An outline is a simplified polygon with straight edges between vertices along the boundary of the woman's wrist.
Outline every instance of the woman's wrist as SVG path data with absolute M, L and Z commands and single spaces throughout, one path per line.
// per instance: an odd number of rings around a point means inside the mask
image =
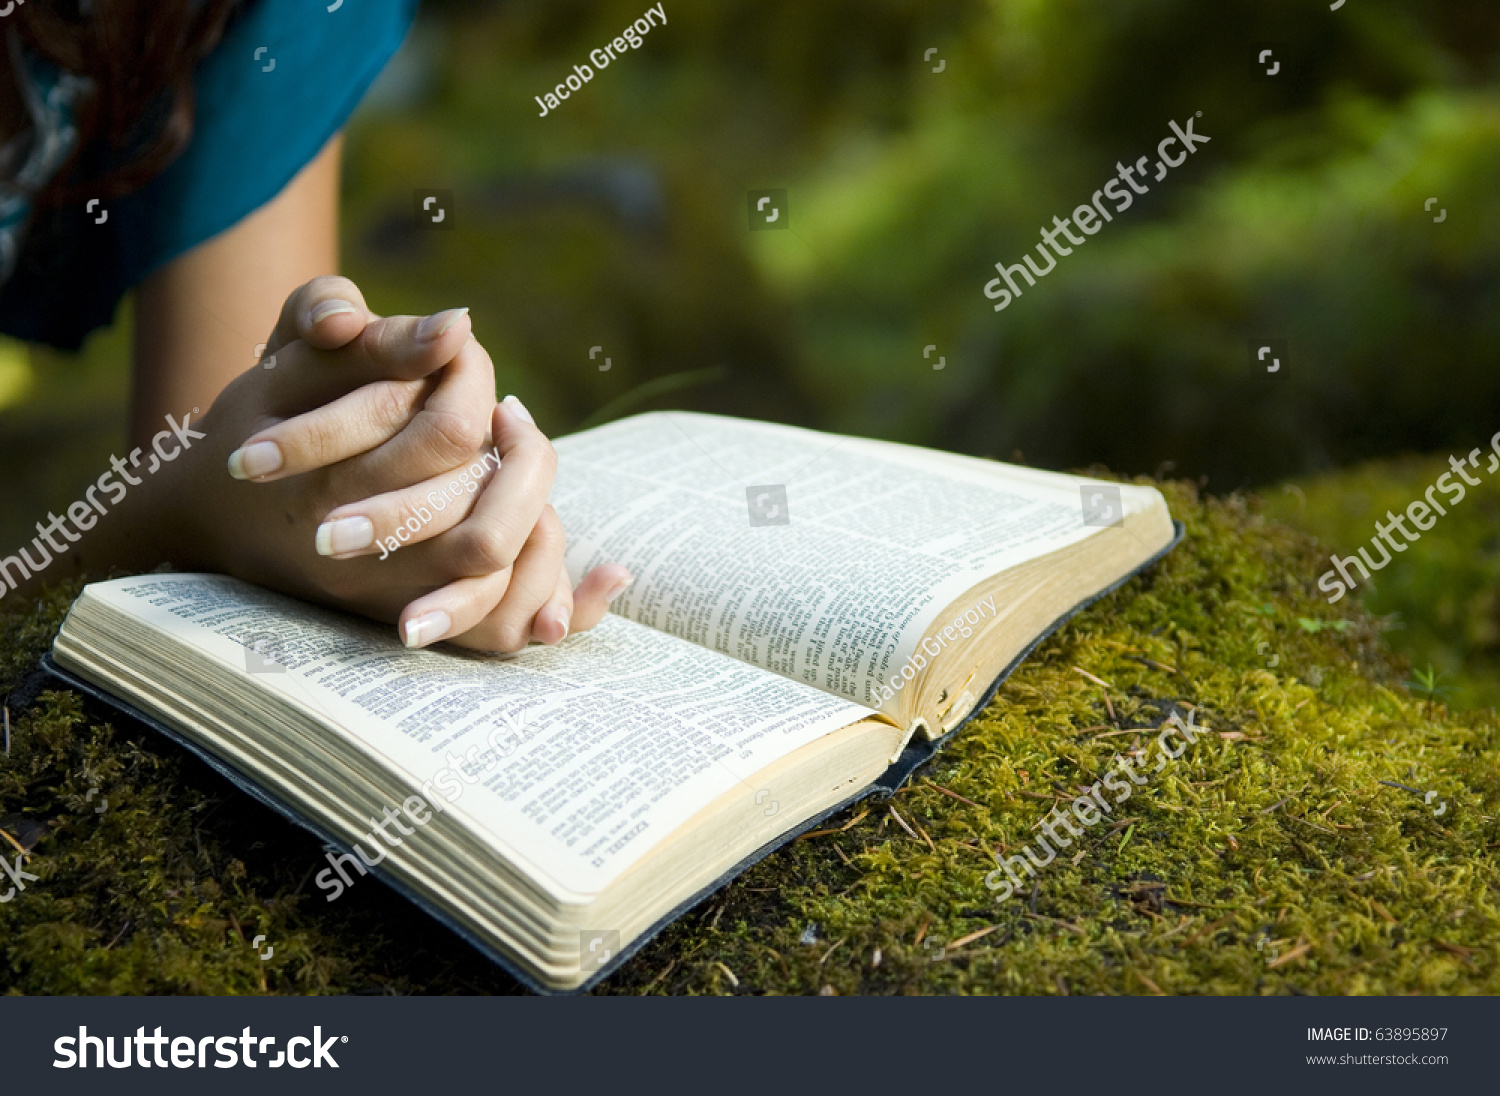
M 164 465 L 143 489 L 140 510 L 131 516 L 146 552 L 153 558 L 147 567 L 168 563 L 180 570 L 228 571 L 229 567 L 222 538 L 231 522 L 216 508 L 230 482 L 217 445 L 206 442 L 184 453 L 170 464 Z
M 177 424 L 185 433 L 183 445 L 163 441 L 154 453 L 150 448 L 134 448 L 127 460 L 111 457 L 111 468 L 94 487 L 111 492 L 113 503 L 110 513 L 102 517 L 90 550 L 79 554 L 79 566 L 95 574 L 114 569 L 140 573 L 167 563 L 184 570 L 217 569 L 212 523 L 202 509 L 212 487 L 206 478 L 215 453 L 205 445 L 193 448 L 193 435 L 202 433 L 185 424 Z M 171 453 L 170 459 L 162 459 L 162 453 Z

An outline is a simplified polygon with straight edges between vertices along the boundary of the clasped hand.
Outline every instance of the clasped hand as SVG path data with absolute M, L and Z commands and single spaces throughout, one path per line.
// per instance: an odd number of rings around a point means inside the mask
M 474 336 L 465 308 L 424 317 L 374 317 L 352 281 L 318 278 L 289 296 L 259 365 L 232 381 L 201 420 L 209 456 L 194 463 L 184 498 L 195 500 L 198 557 L 249 581 L 383 621 L 395 621 L 407 647 L 423 647 L 442 640 L 485 651 L 515 651 L 534 639 L 554 644 L 597 623 L 632 577 L 616 563 L 597 566 L 573 589 L 563 562 L 565 534 L 549 499 L 557 455 L 518 398 L 496 402 L 492 360 Z

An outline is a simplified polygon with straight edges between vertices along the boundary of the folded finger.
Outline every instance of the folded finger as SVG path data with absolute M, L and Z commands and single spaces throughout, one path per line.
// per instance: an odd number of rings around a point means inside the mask
M 459 524 L 468 516 L 475 500 L 498 469 L 499 462 L 487 454 L 470 466 L 453 469 L 416 485 L 336 508 L 327 514 L 315 533 L 315 547 L 320 555 L 343 559 L 379 552 L 381 560 L 404 546 L 431 540 Z
M 495 574 L 462 579 L 413 602 L 401 613 L 401 636 L 408 647 L 423 647 L 443 639 L 471 649 L 508 652 L 522 649 L 532 639 L 532 624 L 538 612 L 555 592 L 565 539 L 560 521 L 549 506 L 529 535 L 513 566 Z
M 363 386 L 307 412 L 284 419 L 252 434 L 229 458 L 228 468 L 234 478 L 265 483 L 331 466 L 377 448 L 405 429 L 420 413 L 437 380 L 430 378 L 417 381 L 385 381 Z M 361 483 L 372 482 L 369 476 L 361 476 Z
M 278 369 L 270 375 L 270 400 L 288 415 L 325 403 L 364 384 L 387 380 L 416 380 L 432 374 L 452 362 L 473 334 L 466 307 L 422 317 L 400 315 L 369 320 L 353 337 L 333 347 L 322 348 L 323 352 L 300 357 L 295 369 Z M 345 317 L 322 322 L 333 325 Z
M 447 366 L 427 379 L 424 398 L 400 431 L 383 438 L 381 444 L 337 473 L 336 488 L 353 492 L 368 482 L 398 487 L 441 474 L 461 464 L 469 464 L 487 455 L 497 462 L 502 454 L 496 449 L 491 420 L 496 406 L 493 363 L 479 341 L 469 337 Z
M 329 350 L 344 346 L 360 335 L 372 318 L 361 292 L 352 280 L 338 276 L 322 276 L 298 288 L 286 300 L 275 328 L 266 346 L 262 361 L 300 338 L 316 348 Z
M 518 556 L 504 597 L 492 612 L 467 633 L 454 638 L 459 645 L 480 650 L 509 652 L 521 649 L 534 638 L 550 643 L 559 642 L 568 633 L 568 618 L 554 615 L 543 618 L 543 635 L 536 634 L 537 617 L 556 593 L 565 541 L 561 523 L 549 505 Z
M 501 601 L 510 583 L 510 573 L 509 569 L 493 574 L 456 580 L 439 590 L 413 601 L 404 608 L 397 621 L 399 633 L 405 646 L 412 649 L 420 649 L 467 632 L 485 617 L 490 610 Z
M 575 634 L 591 629 L 603 618 L 609 607 L 633 582 L 630 572 L 620 564 L 609 563 L 596 567 L 586 575 L 576 588 L 571 590 L 571 617 L 567 634 Z M 550 605 L 537 615 L 540 619 L 548 610 Z M 565 572 L 561 581 L 567 586 L 567 576 Z
M 531 631 L 533 638 L 549 645 L 560 643 L 570 632 L 570 624 L 574 608 L 572 587 L 564 564 L 560 564 L 552 593 L 545 603 L 539 608 L 532 620 Z
M 391 487 L 407 485 L 471 460 L 490 440 L 490 416 L 495 404 L 493 362 L 478 341 L 467 336 L 445 367 L 419 379 L 373 381 L 341 394 L 353 374 L 338 375 L 341 368 L 300 352 L 288 369 L 275 402 L 292 406 L 312 405 L 310 409 L 287 417 L 249 436 L 229 459 L 232 476 L 267 483 L 369 454 L 368 458 L 348 466 L 334 489 L 362 490 L 372 483 Z M 451 332 L 439 341 L 444 345 L 451 341 Z
M 458 575 L 475 576 L 497 572 L 513 564 L 546 510 L 556 467 L 556 454 L 548 440 L 535 426 L 523 405 L 511 395 L 493 410 L 492 423 L 495 443 L 491 457 L 499 462 L 499 470 L 477 500 L 467 519 L 432 546 L 441 545 L 446 563 Z

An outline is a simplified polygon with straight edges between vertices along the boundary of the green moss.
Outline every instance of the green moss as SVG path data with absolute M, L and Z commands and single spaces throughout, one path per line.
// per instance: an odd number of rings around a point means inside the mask
M 1492 711 L 1458 713 L 1404 690 L 1405 665 L 1383 645 L 1377 621 L 1350 598 L 1330 608 L 1312 585 L 1325 556 L 1307 536 L 1263 517 L 1253 499 L 1199 500 L 1187 485 L 1165 484 L 1173 512 L 1188 525 L 1188 539 L 1161 564 L 1094 606 L 1037 650 L 981 715 L 894 801 L 865 803 L 759 865 L 664 933 L 603 987 L 603 992 L 942 993 L 1496 993 L 1500 944 L 1497 721 Z M 28 868 L 42 879 L 0 910 L 0 980 L 14 992 L 512 992 L 514 984 L 392 893 L 367 882 L 330 906 L 307 889 L 318 846 L 149 732 L 119 725 L 69 692 L 50 692 L 15 724 L 11 758 L 0 763 L 0 813 L 47 825 Z M 1093 827 L 1037 878 L 1034 891 L 999 904 L 984 882 L 997 848 L 1018 853 L 1058 795 L 1092 782 L 1137 736 L 1103 732 L 1139 724 L 1145 746 L 1169 703 L 1193 705 L 1210 731 L 1132 797 L 1124 815 Z M 61 594 L 28 615 L 7 617 L 3 670 L 11 684 L 43 649 L 67 602 Z M 261 963 L 245 941 L 264 933 L 276 954 Z M 1438 791 L 1433 803 L 1381 780 Z M 96 785 L 110 802 L 100 815 L 86 797 Z

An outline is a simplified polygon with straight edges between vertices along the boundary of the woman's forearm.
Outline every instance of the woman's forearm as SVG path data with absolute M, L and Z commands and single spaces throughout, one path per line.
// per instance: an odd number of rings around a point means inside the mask
M 83 489 L 79 497 L 56 507 L 35 523 L 30 541 L 9 547 L 0 558 L 0 597 L 20 599 L 35 595 L 44 585 L 84 575 L 99 577 L 114 569 L 134 572 L 145 571 L 165 561 L 186 569 L 202 565 L 213 553 L 203 539 L 204 530 L 179 511 L 183 501 L 193 495 L 189 483 L 203 472 L 212 455 L 201 445 L 205 438 L 193 420 L 174 419 L 149 439 L 144 448 L 135 447 L 123 455 L 113 454 L 96 479 Z
M 144 281 L 137 293 L 130 445 L 146 449 L 167 415 L 203 414 L 230 381 L 256 364 L 256 350 L 274 328 L 283 303 L 300 284 L 337 271 L 338 181 L 342 140 L 338 136 L 271 201 L 226 231 L 179 257 Z
M 29 597 L 45 584 L 85 574 L 101 575 L 115 569 L 139 573 L 165 562 L 182 567 L 220 569 L 226 554 L 214 522 L 189 502 L 215 490 L 216 476 L 229 480 L 218 454 L 232 449 L 243 439 L 205 440 L 202 418 L 229 382 L 255 364 L 255 348 L 274 328 L 282 303 L 297 286 L 336 269 L 338 176 L 341 141 L 337 136 L 276 198 L 225 232 L 181 256 L 148 278 L 137 290 L 132 404 L 126 452 L 115 454 L 79 498 L 62 502 L 37 522 L 34 538 L 20 545 L 0 547 L 0 597 Z

